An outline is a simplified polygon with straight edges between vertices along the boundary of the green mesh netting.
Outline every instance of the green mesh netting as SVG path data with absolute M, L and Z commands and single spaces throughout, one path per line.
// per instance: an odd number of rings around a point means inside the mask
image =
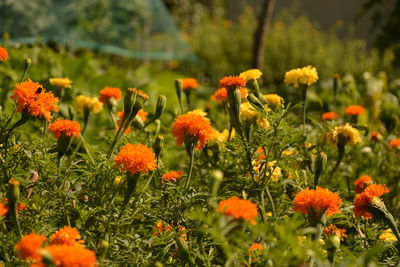
M 182 39 L 179 31 L 164 4 L 161 0 L 0 0 L 0 31 L 4 36 L 5 32 L 11 36 L 9 41 L 23 43 L 54 42 L 59 43 L 71 48 L 86 48 L 133 58 L 146 59 L 159 59 L 163 60 L 176 59 L 193 59 L 194 55 L 189 47 Z

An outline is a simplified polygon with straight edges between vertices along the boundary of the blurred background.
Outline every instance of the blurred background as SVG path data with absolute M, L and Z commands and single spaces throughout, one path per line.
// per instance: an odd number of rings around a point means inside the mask
M 2 70 L 6 77 L 2 86 L 9 86 L 23 66 L 24 57 L 30 56 L 35 64 L 30 73 L 32 78 L 45 82 L 49 77 L 64 76 L 73 79 L 78 90 L 95 92 L 107 85 L 124 88 L 131 86 L 157 90 L 167 94 L 172 91 L 173 79 L 181 77 L 195 77 L 203 84 L 204 94 L 215 90 L 219 79 L 226 75 L 236 75 L 244 70 L 255 67 L 259 68 L 264 72 L 263 83 L 274 91 L 279 90 L 286 70 L 311 64 L 317 67 L 322 81 L 329 79 L 335 74 L 344 75 L 350 73 L 357 80 L 367 71 L 375 74 L 383 72 L 394 77 L 398 77 L 400 62 L 400 0 L 345 0 L 329 1 L 305 0 L 81 0 L 0 0 L 0 21 L 1 43 L 10 50 L 10 55 L 13 60 L 8 63 L 15 68 Z

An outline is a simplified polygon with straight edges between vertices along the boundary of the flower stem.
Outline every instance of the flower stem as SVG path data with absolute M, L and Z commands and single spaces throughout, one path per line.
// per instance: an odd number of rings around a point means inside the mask
M 306 116 L 307 100 L 307 88 L 306 86 L 303 90 L 303 99 L 304 103 L 303 108 L 303 136 L 306 137 Z
M 194 162 L 194 144 L 192 144 L 191 146 L 190 144 L 189 153 L 190 159 L 189 163 L 189 167 L 188 174 L 185 186 L 185 189 L 188 189 L 190 181 L 192 174 Z

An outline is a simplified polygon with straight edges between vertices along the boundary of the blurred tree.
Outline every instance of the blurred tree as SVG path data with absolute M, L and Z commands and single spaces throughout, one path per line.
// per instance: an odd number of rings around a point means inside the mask
M 358 15 L 358 18 L 366 14 L 371 12 L 373 13 L 372 18 L 375 27 L 379 27 L 379 33 L 375 41 L 375 46 L 382 52 L 386 49 L 392 49 L 394 53 L 395 57 L 393 64 L 396 66 L 400 66 L 400 0 L 367 0 L 362 6 Z M 389 12 L 385 11 L 384 7 L 394 3 L 395 4 L 391 8 Z
M 275 0 L 265 0 L 262 8 L 261 13 L 258 19 L 258 23 L 257 28 L 254 34 L 254 39 L 253 58 L 253 62 L 252 64 L 254 68 L 260 69 L 264 65 L 264 61 L 265 41 L 267 31 L 270 26 L 274 7 Z
M 200 23 L 205 19 L 209 19 L 216 16 L 224 16 L 226 12 L 226 8 L 228 0 L 163 0 L 166 6 L 171 13 L 174 18 L 176 22 L 181 28 L 187 32 L 189 32 L 192 25 Z

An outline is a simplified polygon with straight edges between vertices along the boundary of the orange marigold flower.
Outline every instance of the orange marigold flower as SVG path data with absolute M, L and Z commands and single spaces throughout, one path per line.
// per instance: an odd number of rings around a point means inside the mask
M 319 220 L 325 211 L 327 216 L 331 216 L 335 214 L 340 212 L 340 207 L 342 203 L 340 196 L 336 193 L 332 192 L 328 189 L 322 188 L 317 186 L 315 190 L 306 189 L 298 193 L 295 197 L 293 201 L 294 206 L 292 210 L 305 214 L 309 214 L 311 210 L 313 211 Z
M 8 212 L 8 206 L 7 208 L 4 204 L 0 203 L 0 216 L 5 216 Z
M 145 112 L 142 108 L 137 114 L 137 116 L 143 121 L 141 122 L 145 122 L 147 119 L 148 112 Z
M 210 97 L 212 101 L 218 102 L 223 101 L 227 99 L 227 91 L 225 87 L 224 88 L 220 88 Z M 240 89 L 241 97 L 243 99 L 245 99 L 246 98 L 248 94 L 248 90 L 245 88 L 242 87 L 238 89 Z
M 358 218 L 362 216 L 366 219 L 370 219 L 374 216 L 368 211 L 372 207 L 371 204 L 372 203 L 381 201 L 380 196 L 384 194 L 389 192 L 389 189 L 385 186 L 387 185 L 376 184 L 372 184 L 367 187 L 361 194 L 358 194 L 354 200 L 354 212 L 356 217 Z
M 242 219 L 245 221 L 249 221 L 252 225 L 256 224 L 255 217 L 256 219 L 257 213 L 257 205 L 248 200 L 245 200 L 238 197 L 231 197 L 231 198 L 224 200 L 220 201 L 216 210 L 217 212 L 221 212 L 228 216 L 232 217 L 237 220 Z
M 31 116 L 36 117 L 44 118 L 48 121 L 50 121 L 52 117 L 51 112 L 60 110 L 57 104 L 58 98 L 54 96 L 52 92 L 46 92 L 44 88 L 38 83 L 31 81 L 29 78 L 28 80 L 17 84 L 15 89 L 13 90 L 14 94 L 10 97 L 15 100 L 18 107 L 17 111 L 21 112 L 25 109 Z
M 106 87 L 101 90 L 100 89 L 99 95 L 100 93 L 99 99 L 102 103 L 106 104 L 112 98 L 114 98 L 116 100 L 118 100 L 122 98 L 122 93 L 121 89 L 113 87 Z
M 195 148 L 198 150 L 202 149 L 208 142 L 208 141 L 212 139 L 214 132 L 212 128 L 209 120 L 203 116 L 197 113 L 193 112 L 189 112 L 178 117 L 175 121 L 172 126 L 172 134 L 176 137 L 176 142 L 180 147 L 184 142 L 185 136 L 188 135 L 195 139 L 196 144 Z
M 114 159 L 116 168 L 120 166 L 122 167 L 122 171 L 124 172 L 128 171 L 132 175 L 139 173 L 147 173 L 155 169 L 157 165 L 156 164 L 156 159 L 152 149 L 144 145 L 140 144 L 126 144 Z
M 179 179 L 184 173 L 180 171 L 172 171 L 165 173 L 162 177 L 162 179 L 172 182 L 173 182 Z
M 117 115 L 119 119 L 118 118 L 117 125 L 117 131 L 121 125 L 124 115 L 124 111 L 119 111 Z M 125 134 L 128 135 L 131 131 L 131 127 L 128 127 L 128 129 L 126 129 Z
M 9 56 L 7 51 L 4 47 L 0 46 L 0 61 L 5 61 L 9 59 Z
M 163 232 L 168 232 L 172 230 L 174 228 L 171 225 L 160 220 L 159 219 L 156 223 L 156 225 L 155 229 L 153 233 L 153 236 L 158 236 Z
M 58 139 L 61 136 L 66 136 L 73 137 L 71 136 L 79 137 L 80 135 L 81 128 L 79 123 L 70 120 L 66 120 L 58 119 L 57 120 L 49 125 L 48 129 L 53 133 L 54 137 Z
M 31 234 L 26 235 L 23 237 L 21 239 L 16 245 L 15 247 L 19 254 L 19 256 L 23 259 L 33 258 L 37 259 L 37 251 L 41 248 L 43 244 L 46 240 L 46 237 L 33 233 L 29 233 Z
M 227 91 L 225 87 L 221 88 L 219 88 L 211 97 L 210 96 L 211 100 L 218 102 L 216 101 L 223 101 L 227 99 Z
M 70 227 L 71 226 L 66 226 L 61 229 L 55 232 L 51 237 L 51 245 L 58 245 L 75 246 L 79 246 L 84 247 L 84 240 L 81 240 L 81 236 L 78 230 L 78 229 Z
M 346 229 L 338 228 L 334 225 L 332 224 L 327 227 L 324 228 L 323 232 L 325 236 L 330 236 L 335 235 L 339 237 L 341 241 L 344 241 L 344 237 L 347 237 L 346 233 Z
M 394 139 L 389 142 L 389 146 L 395 149 L 400 149 L 400 139 Z
M 376 141 L 374 142 L 378 142 L 382 137 L 379 133 L 380 132 L 373 131 L 375 132 L 371 132 L 371 140 Z
M 261 252 L 264 248 L 265 247 L 261 244 L 259 243 L 253 243 L 251 246 L 250 244 L 249 251 L 254 252 L 256 251 Z
M 365 112 L 365 110 L 362 106 L 358 105 L 352 105 L 348 107 L 345 110 L 345 114 L 347 115 L 356 116 L 361 114 Z
M 181 79 L 182 83 L 182 89 L 185 90 L 195 89 L 198 88 L 199 85 L 197 80 L 193 78 L 183 78 L 185 79 Z
M 52 255 L 55 265 L 61 267 L 96 267 L 96 257 L 95 252 L 85 248 L 81 247 L 74 247 L 59 245 L 52 245 L 44 248 Z
M 220 84 L 219 87 L 222 88 L 235 88 L 239 87 L 239 88 L 247 86 L 246 85 L 246 80 L 238 76 L 226 76 L 220 80 Z
M 146 112 L 142 109 L 141 109 L 136 116 L 136 117 L 141 119 L 143 123 L 144 122 L 148 119 L 147 118 L 148 112 Z M 117 130 L 118 130 L 122 122 L 124 115 L 124 111 L 119 111 L 117 115 L 119 119 L 118 118 L 117 125 L 118 125 Z M 127 135 L 131 132 L 131 127 L 129 127 L 125 132 L 126 136 Z
M 1 201 L 0 205 L 3 205 L 3 212 L 5 212 L 4 215 L 7 215 L 9 210 L 8 199 L 9 198 L 3 198 Z M 17 204 L 17 210 L 20 211 L 21 211 L 27 208 L 27 205 L 23 203 L 19 202 Z M 1 217 L 1 213 L 0 211 L 0 215 Z
M 323 113 L 322 116 L 322 120 L 327 121 L 333 120 L 340 117 L 340 115 L 334 112 L 325 112 L 327 113 Z
M 354 182 L 355 192 L 358 193 L 362 193 L 366 187 L 373 183 L 373 180 L 371 176 L 367 175 L 362 175 L 355 181 Z

